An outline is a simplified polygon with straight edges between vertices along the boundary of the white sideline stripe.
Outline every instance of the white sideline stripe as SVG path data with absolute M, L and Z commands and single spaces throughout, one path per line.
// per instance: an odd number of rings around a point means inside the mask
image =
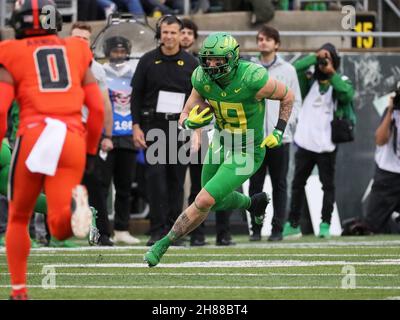
M 232 276 L 261 277 L 279 276 L 300 277 L 327 277 L 334 276 L 343 277 L 343 273 L 327 273 L 307 274 L 273 273 L 262 274 L 242 273 L 178 273 L 160 272 L 138 273 L 69 273 L 57 272 L 55 273 L 46 273 L 46 275 L 67 276 L 124 276 L 122 277 L 131 276 L 196 276 Z M 356 274 L 355 277 L 399 277 L 399 274 Z M 39 272 L 35 272 L 29 273 L 28 271 L 27 275 L 38 275 L 43 276 L 43 273 Z M 8 273 L 0 273 L 0 275 L 7 276 L 10 274 Z
M 327 289 L 334 290 L 338 289 L 343 290 L 366 290 L 364 289 L 373 290 L 400 290 L 400 286 L 395 286 L 391 287 L 387 286 L 358 286 L 355 288 L 347 288 L 328 286 L 125 286 L 113 285 L 109 286 L 103 285 L 56 285 L 54 289 L 214 289 L 218 290 L 225 289 L 245 289 L 247 290 L 252 289 L 261 290 L 259 289 L 268 290 L 302 290 L 309 289 L 313 290 L 318 289 Z M 43 285 L 29 285 L 28 288 L 43 288 Z M 0 288 L 9 288 L 9 285 L 0 285 Z
M 156 267 L 163 268 L 246 268 L 281 267 L 311 267 L 318 266 L 349 265 L 370 265 L 374 266 L 385 265 L 393 265 L 400 266 L 400 259 L 381 259 L 383 260 L 363 261 L 313 261 L 291 260 L 255 260 L 223 261 L 181 262 L 183 263 L 161 263 Z M 53 267 L 72 268 L 148 268 L 147 264 L 144 262 L 142 263 L 96 263 L 92 264 L 86 263 L 60 263 L 56 264 L 36 263 L 29 263 L 29 265 Z M 7 263 L 0 263 L 0 266 L 7 266 Z
M 169 263 L 162 263 L 157 266 L 160 268 L 216 268 L 214 267 L 223 268 L 233 268 L 238 267 L 242 268 L 251 267 L 296 267 L 303 266 L 308 267 L 315 266 L 348 265 L 400 265 L 400 259 L 395 260 L 390 260 L 380 261 L 382 260 L 364 262 L 346 261 L 309 261 L 287 260 L 252 260 L 230 261 L 217 261 L 195 262 Z M 66 264 L 62 263 L 60 264 L 48 264 L 44 266 L 50 267 L 77 268 L 146 268 L 148 264 L 142 263 L 122 263 L 86 264 Z
M 400 245 L 400 240 L 363 241 L 344 241 L 328 240 L 324 242 L 312 242 L 278 243 L 274 244 L 262 243 L 257 244 L 245 243 L 240 243 L 234 246 L 234 248 L 273 248 L 271 249 L 278 248 L 323 248 L 344 247 L 349 246 L 353 248 L 363 248 L 367 247 L 372 248 L 393 248 L 398 249 Z M 31 252 L 51 251 L 49 252 L 64 251 L 70 252 L 79 251 L 102 251 L 135 250 L 146 250 L 150 248 L 147 246 L 135 246 L 99 247 L 95 246 L 91 247 L 66 248 L 52 248 L 44 247 L 31 249 Z M 203 248 L 206 249 L 211 249 L 226 250 L 226 247 L 208 245 Z M 189 250 L 195 248 L 190 246 L 182 247 L 172 246 L 171 249 L 180 250 Z M 5 253 L 5 248 L 1 248 L 0 253 Z
M 216 256 L 229 257 L 251 257 L 256 256 L 260 257 L 271 256 L 282 256 L 305 257 L 368 257 L 398 257 L 400 254 L 316 254 L 312 254 L 280 253 L 262 253 L 248 254 L 234 253 L 230 254 L 216 253 L 200 253 L 196 254 L 184 253 L 168 253 L 168 256 L 187 257 L 195 257 L 199 256 L 210 257 Z M 144 256 L 140 253 L 103 253 L 102 256 L 105 257 L 117 257 L 122 256 L 120 257 L 129 256 L 127 257 L 136 256 Z M 64 256 L 65 256 L 65 253 L 34 253 L 29 255 L 31 257 Z M 99 254 L 94 253 L 80 254 L 74 254 L 76 253 L 67 255 L 70 257 L 98 257 Z M 0 256 L 3 255 L 5 254 L 0 254 Z

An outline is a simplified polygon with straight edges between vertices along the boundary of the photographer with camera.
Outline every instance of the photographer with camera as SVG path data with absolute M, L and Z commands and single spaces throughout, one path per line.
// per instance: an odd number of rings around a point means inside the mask
M 298 148 L 295 155 L 295 168 L 294 179 L 292 183 L 292 195 L 288 222 L 284 225 L 283 238 L 299 238 L 302 234 L 300 230 L 299 222 L 305 197 L 304 190 L 307 180 L 316 164 L 323 191 L 322 220 L 320 226 L 319 237 L 330 238 L 330 223 L 335 201 L 335 185 L 334 181 L 335 171 L 337 135 L 341 137 L 340 142 L 349 141 L 353 138 L 351 129 L 355 123 L 355 117 L 353 106 L 354 89 L 348 77 L 341 75 L 337 72 L 340 65 L 340 59 L 335 47 L 329 43 L 325 43 L 317 52 L 295 62 L 294 66 L 296 70 L 303 99 L 303 103 L 299 113 L 297 127 L 294 137 L 294 141 Z M 335 124 L 339 118 L 340 125 L 344 120 L 345 126 L 340 126 L 338 130 Z
M 376 151 L 375 156 L 376 168 L 365 219 L 368 229 L 375 233 L 385 233 L 390 231 L 389 221 L 391 216 L 395 216 L 394 212 L 400 212 L 400 112 L 400 88 L 398 88 L 394 97 L 390 97 L 388 106 L 384 113 L 381 123 L 375 133 Z

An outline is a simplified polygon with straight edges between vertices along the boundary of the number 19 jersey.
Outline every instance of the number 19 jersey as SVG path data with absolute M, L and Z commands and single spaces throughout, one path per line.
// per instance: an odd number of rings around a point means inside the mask
M 83 40 L 73 37 L 62 39 L 55 35 L 32 37 L 20 40 L 10 40 L 0 43 L 0 63 L 11 75 L 14 81 L 14 86 L 16 90 L 16 99 L 20 107 L 20 125 L 26 124 L 26 119 L 41 115 L 49 115 L 63 117 L 80 121 L 82 108 L 84 100 L 84 94 L 82 86 L 82 81 L 92 60 L 92 54 L 88 45 Z
M 215 82 L 210 79 L 200 66 L 193 72 L 192 79 L 192 83 L 197 92 L 211 104 L 214 110 L 216 122 L 215 126 L 219 130 L 226 130 L 234 134 L 239 133 L 245 137 L 249 130 L 254 130 L 254 143 L 260 145 L 264 136 L 264 127 L 265 99 L 257 100 L 255 97 L 258 91 L 265 85 L 268 80 L 268 72 L 264 67 L 248 61 L 240 60 L 235 74 L 228 87 L 222 88 Z

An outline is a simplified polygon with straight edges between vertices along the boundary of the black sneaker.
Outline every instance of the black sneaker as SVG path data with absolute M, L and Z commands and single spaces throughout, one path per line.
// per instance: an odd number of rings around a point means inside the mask
M 261 241 L 261 234 L 259 233 L 254 233 L 249 237 L 249 241 Z
M 283 240 L 282 232 L 276 231 L 272 231 L 271 235 L 269 236 L 268 241 L 279 241 Z
M 205 246 L 207 244 L 205 240 L 203 239 L 194 239 L 190 241 L 190 246 Z
M 231 246 L 236 245 L 236 243 L 230 239 L 223 238 L 218 240 L 217 239 L 216 244 L 218 246 Z
M 251 198 L 251 204 L 248 210 L 250 213 L 254 215 L 255 223 L 259 225 L 262 225 L 266 213 L 266 209 L 270 201 L 270 198 L 268 194 L 264 192 L 263 192 L 255 194 Z
M 114 244 L 107 235 L 100 235 L 100 236 L 97 243 L 98 246 L 114 246 Z

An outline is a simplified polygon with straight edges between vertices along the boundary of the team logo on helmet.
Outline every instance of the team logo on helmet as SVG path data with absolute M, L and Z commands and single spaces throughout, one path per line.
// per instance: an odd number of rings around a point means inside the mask
M 200 64 L 204 71 L 209 77 L 213 81 L 217 80 L 226 76 L 237 68 L 239 59 L 239 45 L 236 40 L 230 34 L 223 32 L 217 32 L 209 35 L 204 41 L 199 52 L 199 56 Z M 213 66 L 210 65 L 210 59 L 219 59 L 217 65 Z

